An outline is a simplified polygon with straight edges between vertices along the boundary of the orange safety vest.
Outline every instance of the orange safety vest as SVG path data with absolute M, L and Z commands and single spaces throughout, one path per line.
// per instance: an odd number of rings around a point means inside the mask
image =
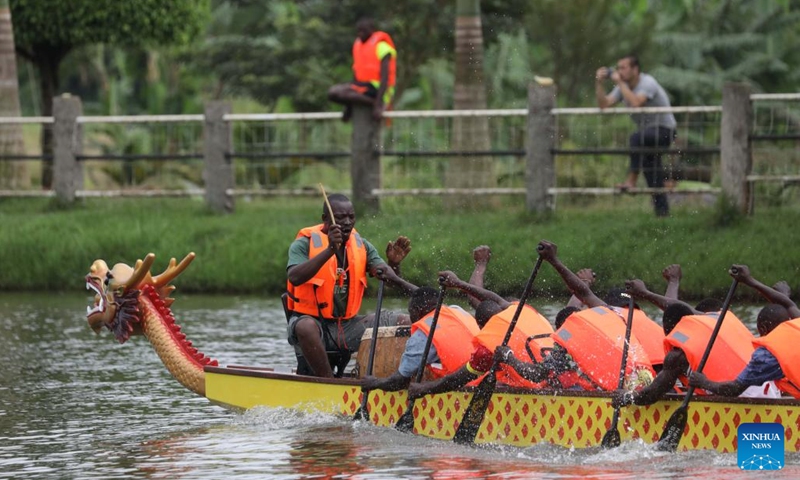
M 706 375 L 710 380 L 718 382 L 734 379 L 747 365 L 754 350 L 753 344 L 754 338 L 751 332 L 732 312 L 728 311 L 726 315 L 702 373 Z M 706 348 L 712 332 L 717 322 L 717 315 L 709 314 L 684 316 L 664 341 L 664 347 L 665 353 L 674 347 L 683 351 L 689 363 L 692 370 L 696 370 Z
M 353 228 L 345 248 L 348 266 L 342 275 L 337 275 L 337 261 L 335 256 L 331 257 L 319 270 L 314 276 L 302 285 L 295 286 L 287 281 L 287 289 L 290 294 L 288 300 L 288 308 L 293 312 L 317 317 L 321 314 L 323 318 L 331 320 L 350 319 L 358 313 L 367 283 L 366 271 L 367 255 L 365 243 L 356 230 Z M 301 229 L 295 238 L 309 237 L 309 259 L 314 257 L 328 248 L 328 235 L 322 231 L 323 223 L 315 226 Z M 345 314 L 340 318 L 333 318 L 333 302 L 334 288 L 337 282 L 348 282 L 348 301 Z
M 603 390 L 611 391 L 617 388 L 625 336 L 625 323 L 619 321 L 617 314 L 605 307 L 596 307 L 572 313 L 554 336 L 554 342 L 565 348 L 584 374 Z M 632 333 L 627 357 L 626 376 L 630 377 L 643 370 L 651 376 L 655 375 L 648 356 L 638 338 Z
M 432 339 L 432 343 L 435 347 L 443 368 L 438 368 L 428 364 L 428 369 L 433 373 L 434 377 L 439 378 L 456 371 L 463 367 L 470 358 L 472 351 L 470 347 L 475 336 L 479 333 L 480 329 L 472 316 L 463 310 L 442 305 L 437 322 L 436 331 Z M 433 317 L 435 311 L 431 311 L 410 327 L 412 336 L 418 329 L 429 336 L 430 326 L 425 322 Z
M 776 382 L 776 386 L 783 392 L 790 394 L 795 398 L 800 398 L 800 362 L 800 326 L 800 317 L 782 323 L 766 336 L 754 339 L 753 344 L 756 348 L 765 347 L 778 361 L 784 374 L 784 378 Z
M 651 364 L 654 366 L 663 364 L 665 353 L 663 347 L 665 336 L 663 328 L 651 319 L 641 309 L 634 309 L 632 332 L 638 339 L 648 356 Z M 627 324 L 628 312 L 628 308 L 609 307 L 620 316 L 625 324 Z
M 380 74 L 381 60 L 378 56 L 377 51 L 377 47 L 380 42 L 387 42 L 394 50 L 395 46 L 392 39 L 387 33 L 380 31 L 376 31 L 364 42 L 358 37 L 354 42 L 352 50 L 353 60 L 353 68 L 355 80 L 361 82 L 380 82 L 381 78 Z M 396 77 L 396 60 L 395 56 L 391 56 L 389 67 L 388 87 L 394 86 Z
M 509 340 L 508 345 L 516 356 L 524 361 L 530 361 L 526 346 L 529 338 L 538 335 L 549 335 L 546 337 L 529 340 L 536 362 L 542 362 L 542 348 L 552 348 L 554 342 L 550 336 L 555 332 L 548 320 L 532 307 L 526 304 L 523 308 L 514 330 Z M 493 352 L 497 346 L 501 345 L 519 303 L 514 301 L 510 306 L 492 317 L 474 338 L 473 343 L 475 347 L 481 345 Z M 497 374 L 498 381 L 514 387 L 541 388 L 543 384 L 527 381 L 512 368 L 502 363 Z

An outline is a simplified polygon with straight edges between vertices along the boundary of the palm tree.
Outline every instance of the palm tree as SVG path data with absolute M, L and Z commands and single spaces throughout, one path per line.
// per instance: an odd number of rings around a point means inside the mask
M 487 105 L 483 63 L 484 57 L 480 0 L 456 0 L 455 50 L 456 56 L 455 66 L 454 109 L 485 109 Z M 496 186 L 491 157 L 454 157 L 449 160 L 448 168 L 445 174 L 445 185 L 450 188 L 484 188 Z M 453 119 L 451 143 L 452 151 L 487 151 L 491 149 L 488 121 L 487 117 L 462 117 Z M 453 207 L 479 203 L 466 197 L 455 199 L 449 206 Z
M 19 90 L 11 13 L 8 0 L 0 0 L 0 116 L 7 117 L 16 117 L 20 116 Z M 5 189 L 12 188 L 24 188 L 29 186 L 28 172 L 24 162 L 10 162 L 0 161 L 0 187 Z M 0 155 L 21 155 L 24 151 L 22 125 L 0 125 Z

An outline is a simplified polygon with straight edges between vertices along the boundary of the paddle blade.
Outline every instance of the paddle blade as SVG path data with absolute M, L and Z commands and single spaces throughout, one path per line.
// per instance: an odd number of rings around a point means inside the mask
M 603 437 L 600 445 L 604 448 L 614 448 L 618 447 L 621 443 L 620 435 L 617 428 L 609 429 Z
M 492 368 L 478 386 L 463 417 L 461 422 L 455 433 L 453 440 L 457 443 L 464 444 L 473 444 L 482 423 L 496 385 L 496 374 Z
M 688 418 L 688 407 L 682 404 L 672 415 L 668 421 L 664 431 L 656 446 L 658 450 L 672 452 L 676 451 L 686 426 Z
M 400 431 L 405 433 L 409 433 L 413 431 L 414 424 L 413 409 L 413 402 L 411 402 L 407 409 L 397 422 L 395 425 L 395 428 Z
M 365 420 L 369 418 L 369 413 L 366 406 L 362 404 L 354 415 L 353 419 L 354 421 L 358 421 Z

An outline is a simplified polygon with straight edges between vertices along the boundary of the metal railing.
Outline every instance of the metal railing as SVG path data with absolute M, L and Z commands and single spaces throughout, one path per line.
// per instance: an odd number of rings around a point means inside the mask
M 222 157 L 235 179 L 221 191 L 224 196 L 315 196 L 314 183 L 295 179 L 306 169 L 327 168 L 343 191 L 354 189 L 350 174 L 352 125 L 342 123 L 338 112 L 284 114 L 224 114 L 212 122 L 207 115 L 99 116 L 74 115 L 67 119 L 76 125 L 70 138 L 56 140 L 56 149 L 67 150 L 73 161 L 85 170 L 72 188 L 75 197 L 154 196 L 206 196 L 206 180 L 213 166 L 208 163 L 209 124 L 218 126 L 222 141 L 226 144 Z M 389 111 L 384 115 L 393 127 L 383 129 L 372 155 L 381 159 L 378 182 L 367 190 L 373 197 L 473 195 L 530 195 L 531 185 L 525 174 L 530 162 L 529 146 L 536 143 L 527 130 L 532 109 Z M 659 153 L 679 163 L 687 159 L 708 174 L 702 186 L 679 189 L 681 193 L 720 193 L 719 165 L 722 106 L 684 106 L 648 108 L 551 108 L 547 110 L 555 132 L 548 152 L 554 159 L 555 181 L 546 187 L 546 195 L 617 195 L 622 193 L 610 183 L 624 172 L 625 165 L 612 157 L 641 153 Z M 750 94 L 750 100 L 755 109 L 749 139 L 753 145 L 771 145 L 800 140 L 800 128 L 793 105 L 800 105 L 800 94 Z M 624 115 L 668 112 L 677 116 L 681 143 L 661 148 L 630 148 L 625 140 L 633 128 Z M 163 173 L 166 167 L 152 167 L 156 164 L 183 164 L 194 178 L 167 188 L 157 182 L 122 184 L 116 188 L 100 185 L 92 170 L 109 172 L 108 162 L 119 162 L 125 168 L 146 168 Z M 490 186 L 458 187 L 446 182 L 451 159 L 467 162 L 489 161 Z M 754 150 L 755 165 L 743 179 L 750 187 L 767 181 L 790 187 L 800 182 L 794 161 L 762 170 L 757 146 Z M 488 141 L 481 147 L 459 148 L 455 139 L 461 121 L 481 123 Z M 0 118 L 0 125 L 31 125 L 50 126 L 65 119 L 58 116 Z M 51 160 L 55 157 L 29 153 L 0 154 L 0 160 L 28 162 Z M 54 191 L 26 190 L 0 190 L 0 196 L 55 196 Z M 150 144 L 136 148 L 125 145 L 137 141 L 123 137 L 135 135 L 150 137 Z M 667 189 L 638 188 L 625 193 L 644 194 L 674 191 Z M 785 157 L 797 150 L 794 146 L 782 150 Z M 109 134 L 104 127 L 121 129 Z

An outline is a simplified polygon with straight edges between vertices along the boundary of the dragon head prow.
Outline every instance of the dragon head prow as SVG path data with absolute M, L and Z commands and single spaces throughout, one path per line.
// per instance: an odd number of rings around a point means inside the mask
M 137 260 L 134 267 L 121 263 L 116 263 L 110 271 L 107 264 L 102 258 L 94 261 L 86 278 L 86 288 L 96 293 L 93 306 L 87 307 L 87 320 L 91 328 L 97 333 L 105 326 L 110 329 L 121 343 L 125 342 L 131 334 L 141 334 L 141 327 L 136 302 L 140 290 L 149 284 L 168 305 L 172 301 L 167 297 L 175 289 L 169 283 L 187 268 L 196 255 L 191 251 L 179 264 L 173 257 L 163 273 L 154 277 L 149 273 L 156 256 L 152 252 L 142 260 Z

